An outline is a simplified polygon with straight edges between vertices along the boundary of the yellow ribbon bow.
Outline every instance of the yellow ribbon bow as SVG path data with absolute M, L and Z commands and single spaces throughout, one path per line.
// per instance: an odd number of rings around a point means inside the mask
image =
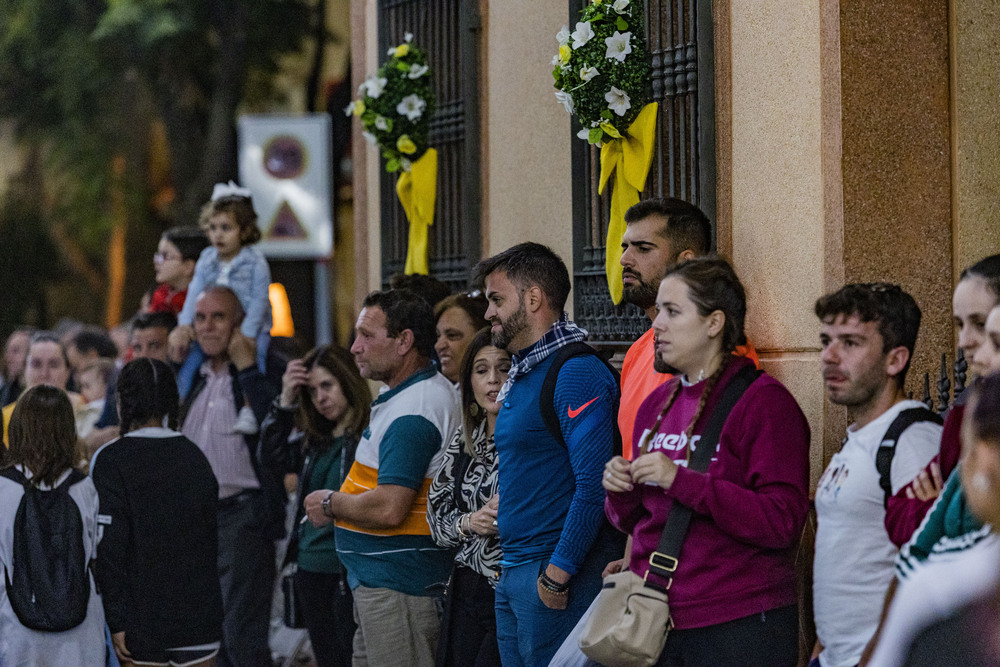
M 404 270 L 405 274 L 420 274 L 427 275 L 429 271 L 427 253 L 428 228 L 433 222 L 436 194 L 437 166 L 437 151 L 429 147 L 422 156 L 412 164 L 410 171 L 401 173 L 397 182 L 396 190 L 409 224 L 408 248 Z
M 621 302 L 623 291 L 622 268 L 619 262 L 622 254 L 621 242 L 626 225 L 624 219 L 625 212 L 633 205 L 639 202 L 639 192 L 644 189 L 653 154 L 656 124 L 657 106 L 655 102 L 646 105 L 621 139 L 616 139 L 604 144 L 601 148 L 599 194 L 603 194 L 613 171 L 616 175 L 615 182 L 612 192 L 610 218 L 607 234 L 606 253 L 606 273 L 610 294 L 615 305 Z

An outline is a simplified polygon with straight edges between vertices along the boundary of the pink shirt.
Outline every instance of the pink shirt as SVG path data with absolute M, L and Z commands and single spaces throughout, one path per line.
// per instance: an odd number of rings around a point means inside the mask
M 232 388 L 233 378 L 227 365 L 223 365 L 219 372 L 213 372 L 210 361 L 205 361 L 200 370 L 207 383 L 191 406 L 181 430 L 184 435 L 197 444 L 206 456 L 218 481 L 220 499 L 232 496 L 245 490 L 261 488 L 253 467 L 249 450 L 243 435 L 234 431 L 237 418 L 237 409 Z

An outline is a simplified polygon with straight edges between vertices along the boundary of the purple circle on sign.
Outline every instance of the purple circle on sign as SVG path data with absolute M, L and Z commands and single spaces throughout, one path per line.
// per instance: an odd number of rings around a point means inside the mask
M 279 179 L 290 179 L 298 177 L 304 171 L 306 163 L 306 149 L 298 138 L 290 136 L 279 136 L 268 142 L 264 148 L 263 165 L 266 171 L 272 176 Z

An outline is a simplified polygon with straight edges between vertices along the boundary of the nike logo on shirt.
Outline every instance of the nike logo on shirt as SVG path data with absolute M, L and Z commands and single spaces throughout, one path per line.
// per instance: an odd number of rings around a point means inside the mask
M 572 419 L 579 415 L 582 411 L 599 398 L 600 397 L 595 397 L 589 401 L 578 408 L 574 409 L 568 406 L 567 410 L 567 414 L 570 419 Z

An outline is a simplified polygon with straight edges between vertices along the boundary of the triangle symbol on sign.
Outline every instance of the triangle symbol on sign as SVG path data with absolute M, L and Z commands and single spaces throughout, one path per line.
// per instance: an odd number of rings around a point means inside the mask
M 271 239 L 304 239 L 308 238 L 308 233 L 286 200 L 279 207 L 271 221 L 266 238 Z

